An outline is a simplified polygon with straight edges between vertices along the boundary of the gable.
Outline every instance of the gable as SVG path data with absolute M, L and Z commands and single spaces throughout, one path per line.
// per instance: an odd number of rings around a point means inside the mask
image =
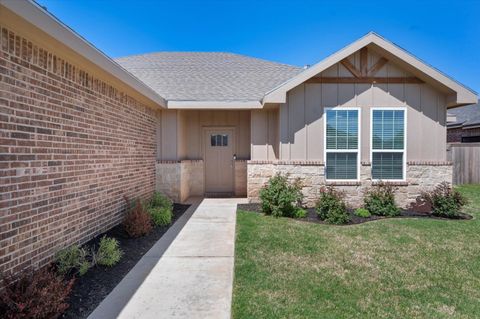
M 285 103 L 287 92 L 299 85 L 306 82 L 315 83 L 353 83 L 376 84 L 399 83 L 426 83 L 446 96 L 448 108 L 469 104 L 476 103 L 477 99 L 476 93 L 469 89 L 390 42 L 373 33 L 371 33 L 325 59 L 269 92 L 264 96 L 263 103 Z

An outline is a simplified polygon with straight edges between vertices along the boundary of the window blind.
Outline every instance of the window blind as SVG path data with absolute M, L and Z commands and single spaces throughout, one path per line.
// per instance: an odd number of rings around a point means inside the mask
M 379 180 L 400 180 L 404 178 L 403 174 L 404 170 L 405 134 L 404 130 L 405 124 L 405 110 L 391 110 L 385 109 L 383 110 L 372 110 L 372 178 Z
M 330 152 L 327 153 L 326 170 L 326 179 L 332 179 L 336 180 L 347 179 L 352 180 L 357 179 L 357 153 L 341 153 Z
M 359 142 L 358 138 L 359 132 L 359 117 L 358 110 L 342 109 L 331 109 L 326 111 L 326 179 L 337 180 L 356 180 L 358 176 L 358 154 Z

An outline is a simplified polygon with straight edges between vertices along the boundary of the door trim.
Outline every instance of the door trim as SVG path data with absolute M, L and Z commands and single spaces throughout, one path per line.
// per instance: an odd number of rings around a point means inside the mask
M 233 150 L 233 154 L 237 154 L 237 141 L 236 126 L 202 126 L 202 140 L 201 147 L 204 169 L 204 197 L 208 193 L 206 186 L 206 177 L 207 171 L 206 167 L 207 163 L 206 156 L 205 152 L 206 152 L 205 146 L 206 144 L 206 135 L 207 131 L 212 130 L 230 130 L 233 136 L 232 141 L 234 141 Z M 232 157 L 232 171 L 231 192 L 231 196 L 234 197 L 235 195 L 235 162 Z

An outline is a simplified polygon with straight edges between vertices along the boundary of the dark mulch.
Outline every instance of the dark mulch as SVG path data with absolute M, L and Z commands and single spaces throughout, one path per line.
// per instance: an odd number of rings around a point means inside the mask
M 101 237 L 105 235 L 116 238 L 119 242 L 121 248 L 124 253 L 119 263 L 111 268 L 101 266 L 97 266 L 91 269 L 83 276 L 77 278 L 70 296 L 69 301 L 70 306 L 64 314 L 62 318 L 86 318 L 114 288 L 135 265 L 148 250 L 160 239 L 170 226 L 162 227 L 155 227 L 149 235 L 138 238 L 129 238 L 121 224 L 87 242 L 88 247 L 97 247 Z M 189 205 L 174 204 L 172 224 L 188 209 Z
M 349 210 L 350 218 L 350 222 L 342 225 L 350 225 L 359 224 L 371 221 L 390 218 L 424 218 L 446 220 L 467 220 L 472 219 L 472 216 L 461 212 L 460 216 L 453 218 L 447 218 L 435 216 L 428 212 L 419 212 L 411 210 L 407 210 L 401 209 L 400 215 L 393 217 L 377 216 L 373 215 L 367 218 L 364 218 L 354 215 L 353 210 Z M 322 220 L 320 220 L 314 208 L 307 208 L 307 217 L 298 219 L 296 220 L 308 222 L 323 224 L 328 224 Z M 252 212 L 261 213 L 261 208 L 260 204 L 256 203 L 251 203 L 247 204 L 238 204 L 236 208 L 244 211 L 248 211 Z

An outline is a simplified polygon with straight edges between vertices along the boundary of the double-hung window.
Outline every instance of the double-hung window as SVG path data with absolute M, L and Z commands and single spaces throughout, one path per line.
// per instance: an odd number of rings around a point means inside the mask
M 373 108 L 371 112 L 371 154 L 372 176 L 372 180 L 405 180 L 405 148 L 406 140 L 405 136 L 406 126 L 406 112 L 404 108 Z
M 359 180 L 359 146 L 360 142 L 359 133 L 359 108 L 330 108 L 326 109 L 325 124 L 325 153 L 326 163 L 325 172 L 327 180 Z

